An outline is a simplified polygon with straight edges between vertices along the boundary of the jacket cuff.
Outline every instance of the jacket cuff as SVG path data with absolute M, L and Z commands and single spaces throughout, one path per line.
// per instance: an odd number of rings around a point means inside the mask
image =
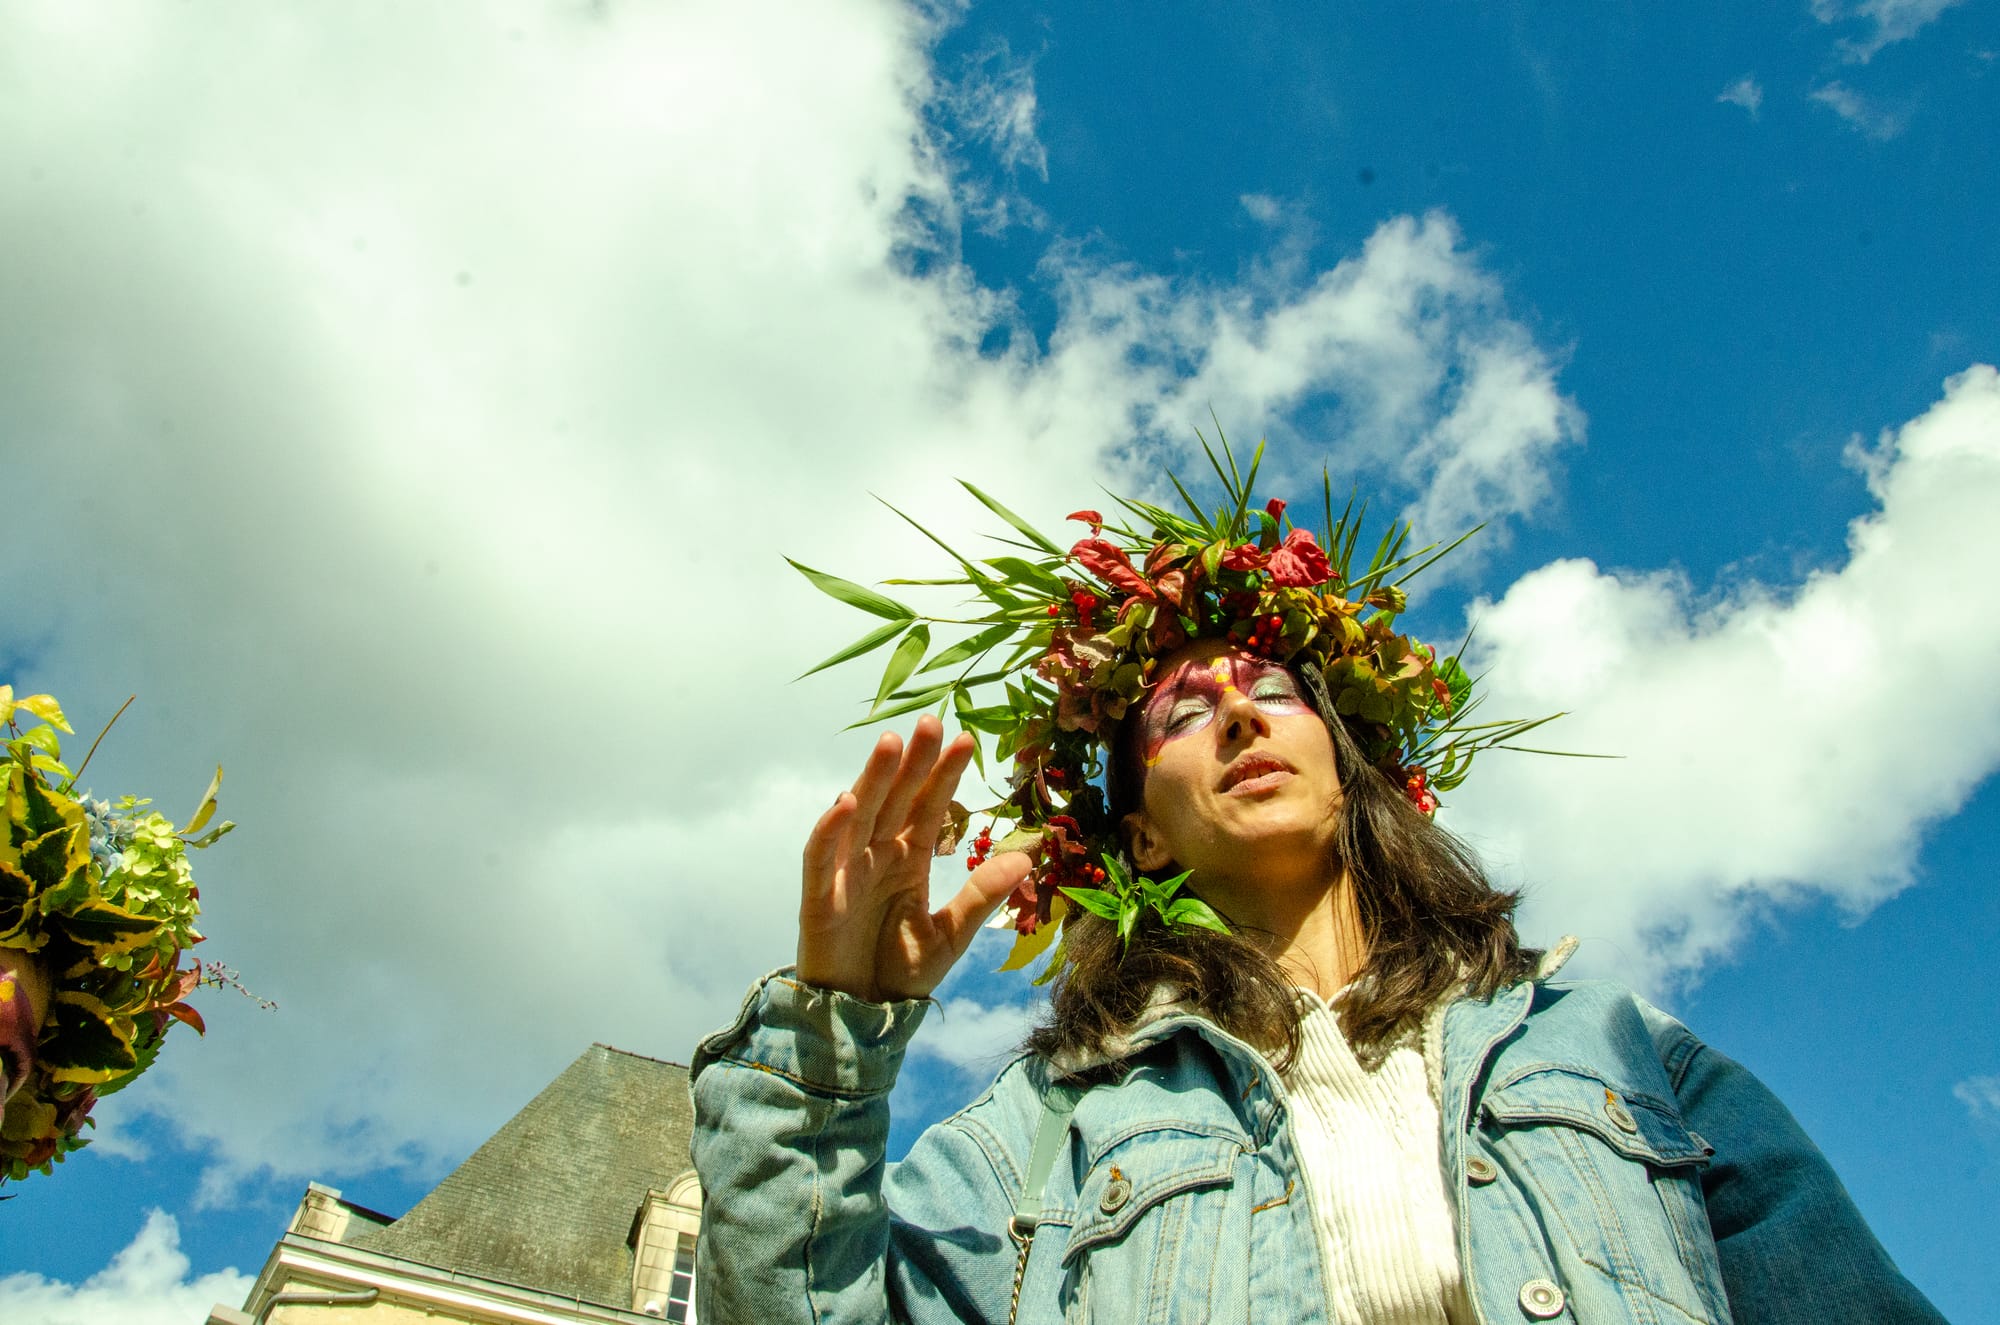
M 928 1000 L 918 999 L 876 1003 L 799 982 L 788 965 L 753 984 L 733 1024 L 702 1041 L 695 1054 L 690 1079 L 717 1060 L 772 1073 L 818 1093 L 854 1098 L 885 1094 L 893 1087 L 909 1041 L 928 1009 Z

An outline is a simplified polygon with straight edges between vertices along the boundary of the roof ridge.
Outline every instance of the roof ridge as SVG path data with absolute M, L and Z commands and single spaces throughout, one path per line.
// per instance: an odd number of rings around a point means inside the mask
M 640 1053 L 599 1041 L 593 1041 L 591 1047 L 604 1049 L 625 1056 L 668 1066 L 686 1069 L 688 1064 L 678 1061 Z

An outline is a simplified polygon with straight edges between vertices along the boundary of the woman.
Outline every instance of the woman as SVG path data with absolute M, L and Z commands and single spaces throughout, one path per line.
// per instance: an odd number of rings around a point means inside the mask
M 1489 888 L 1469 854 L 1429 820 L 1433 786 L 1463 775 L 1463 750 L 1437 758 L 1469 687 L 1452 661 L 1387 630 L 1402 601 L 1381 570 L 1399 564 L 1391 542 L 1363 576 L 1325 562 L 1309 532 L 1249 524 L 1246 483 L 1215 525 L 1167 522 L 1112 560 L 1099 525 L 1064 558 L 1076 620 L 1030 638 L 1049 692 L 1010 715 L 1014 792 L 1001 807 L 1027 852 L 976 848 L 969 881 L 943 909 L 928 911 L 928 859 L 975 743 L 923 717 L 907 745 L 888 733 L 807 840 L 797 965 L 756 985 L 734 1024 L 703 1043 L 694 1061 L 695 1157 L 706 1191 L 697 1298 L 706 1321 L 1241 1320 L 1372 1322 L 1938 1320 L 1878 1245 L 1820 1155 L 1764 1087 L 1675 1022 L 1614 985 L 1552 981 L 1561 960 L 1521 949 L 1510 920 L 1515 898 Z M 900 1165 L 884 1166 L 888 1093 L 928 996 L 1003 901 L 1025 934 L 1062 928 L 1050 1017 L 979 1101 L 925 1133 Z M 1098 866 L 1073 848 L 1109 832 L 1125 850 Z M 996 620 L 1021 611 L 1022 570 L 996 598 Z M 1102 765 L 1077 765 L 1078 732 L 1106 756 Z M 1088 766 L 1106 775 L 1108 804 L 1083 785 Z M 1331 518 L 1327 548 L 1352 550 Z

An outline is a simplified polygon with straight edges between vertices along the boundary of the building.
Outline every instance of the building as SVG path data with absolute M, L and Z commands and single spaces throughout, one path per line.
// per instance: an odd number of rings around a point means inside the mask
M 592 1046 L 404 1216 L 396 1219 L 344 1200 L 337 1190 L 311 1183 L 241 1309 L 217 1306 L 208 1325 L 403 1325 L 407 1322 L 530 1325 L 581 1322 L 694 1321 L 693 1254 L 700 1218 L 700 1191 L 688 1160 L 692 1116 L 685 1067 L 599 1045 Z

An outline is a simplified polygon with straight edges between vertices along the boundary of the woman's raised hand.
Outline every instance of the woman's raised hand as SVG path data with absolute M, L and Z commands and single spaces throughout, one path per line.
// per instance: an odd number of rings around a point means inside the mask
M 980 924 L 1026 877 L 1031 863 L 1021 852 L 998 854 L 973 871 L 960 891 L 939 911 L 929 909 L 929 876 L 933 854 L 953 793 L 971 757 L 974 738 L 964 733 L 945 745 L 941 721 L 929 714 L 919 720 L 907 745 L 893 732 L 882 734 L 851 791 L 842 793 L 816 824 L 805 849 L 796 978 L 806 983 L 875 1002 L 928 996 L 964 952 Z

